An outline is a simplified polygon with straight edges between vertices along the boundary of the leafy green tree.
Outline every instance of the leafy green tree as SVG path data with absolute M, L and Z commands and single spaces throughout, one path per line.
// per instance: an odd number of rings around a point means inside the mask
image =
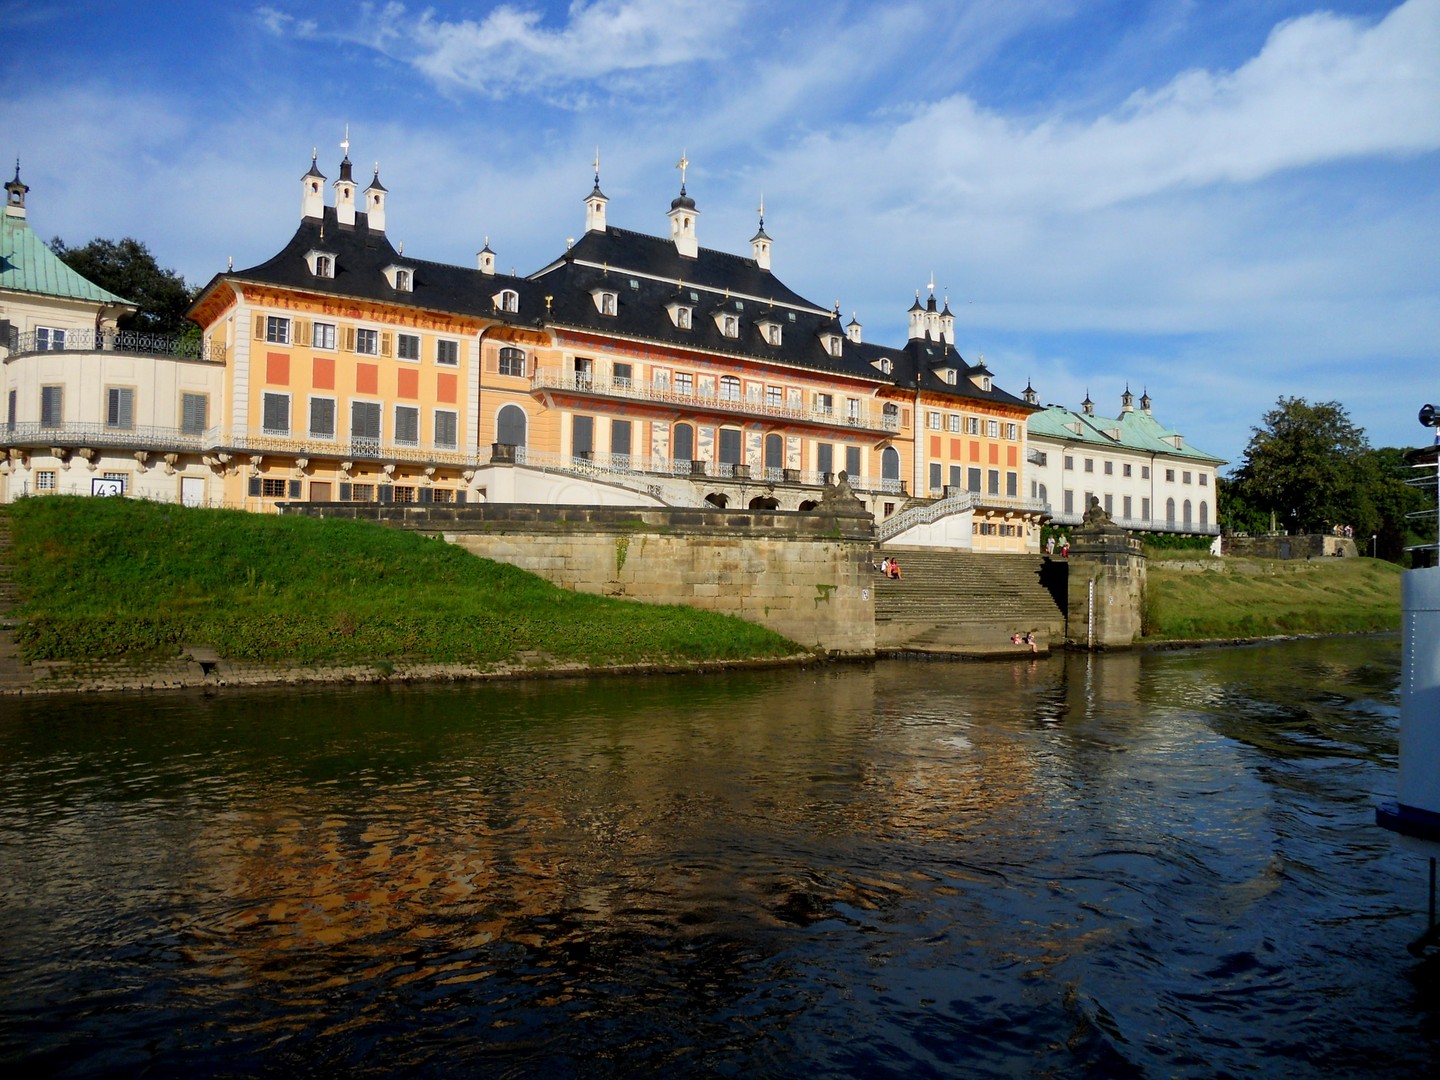
M 1358 519 L 1355 539 L 1364 554 L 1375 553 L 1378 557 L 1397 562 L 1403 561 L 1406 547 L 1420 545 L 1434 538 L 1426 536 L 1420 521 L 1409 516 L 1431 508 L 1431 493 L 1412 485 L 1417 473 L 1404 460 L 1405 451 L 1395 448 L 1382 448 L 1365 452 L 1359 463 L 1364 494 L 1365 514 Z
M 1237 470 L 1235 476 L 1216 476 L 1216 520 L 1224 532 L 1233 533 L 1264 534 L 1270 530 L 1270 516 L 1268 510 L 1256 504 L 1250 495 L 1249 486 Z
M 138 311 L 119 320 L 120 328 L 165 333 L 185 333 L 191 326 L 185 315 L 196 294 L 178 273 L 161 267 L 144 243 L 128 237 L 118 241 L 97 238 L 82 247 L 70 248 L 57 236 L 50 243 L 51 250 L 65 263 L 90 281 L 136 304 Z
M 1361 458 L 1370 448 L 1366 436 L 1338 402 L 1309 403 L 1303 398 L 1281 396 L 1262 419 L 1262 426 L 1254 427 L 1242 463 L 1236 474 L 1248 503 L 1268 513 L 1274 511 L 1279 527 L 1297 532 L 1320 532 L 1343 522 L 1364 529 L 1366 495 Z

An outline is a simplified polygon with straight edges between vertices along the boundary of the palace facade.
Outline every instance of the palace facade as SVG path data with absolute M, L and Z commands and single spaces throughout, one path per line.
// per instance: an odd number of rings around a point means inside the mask
M 1048 504 L 1055 524 L 1078 525 L 1094 497 L 1117 524 L 1138 531 L 1219 535 L 1216 507 L 1218 470 L 1226 461 L 1187 444 L 1181 432 L 1165 427 L 1153 416 L 1151 396 L 1143 392 L 1136 409 L 1135 398 L 1127 386 L 1117 418 L 1098 415 L 1088 393 L 1078 412 L 1059 405 L 1049 405 L 1028 418 L 1031 496 Z M 1038 405 L 1038 395 L 1028 384 L 1022 396 L 1033 405 Z
M 124 493 L 162 500 L 269 510 L 282 501 L 507 502 L 809 509 L 842 474 L 878 520 L 947 494 L 974 548 L 1036 551 L 1045 502 L 1027 490 L 1027 423 L 1037 406 L 996 386 L 982 358 L 969 364 L 954 347 L 954 315 L 931 294 L 910 307 L 908 341 L 894 347 L 865 342 L 859 322 L 795 293 L 775 275 L 763 213 L 745 256 L 700 246 L 697 206 L 682 183 L 667 212 L 665 236 L 613 227 L 597 173 L 584 201 L 584 235 L 527 277 L 499 273 L 487 239 L 472 267 L 425 261 L 392 244 L 386 230 L 388 192 L 376 173 L 362 189 L 347 154 L 332 186 L 313 159 L 301 180 L 300 222 L 272 259 L 212 278 L 191 308 L 199 339 L 164 343 L 116 333 L 113 320 L 134 306 L 71 275 L 60 287 L 32 274 L 26 304 L 73 306 L 90 331 L 69 322 L 59 338 L 21 320 L 11 292 L 0 292 L 12 330 L 3 363 L 8 404 L 0 498 L 43 492 Z M 17 169 L 5 218 L 31 238 Z

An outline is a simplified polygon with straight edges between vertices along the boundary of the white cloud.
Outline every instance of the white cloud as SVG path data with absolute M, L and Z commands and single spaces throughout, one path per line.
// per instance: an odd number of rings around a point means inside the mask
M 510 4 L 496 6 L 480 19 L 445 19 L 428 9 L 415 14 L 400 2 L 361 6 L 355 25 L 320 29 L 313 22 L 295 25 L 295 32 L 312 37 L 326 37 L 364 46 L 411 65 L 442 88 L 468 90 L 502 97 L 519 93 L 552 92 L 647 69 L 660 69 L 717 58 L 732 43 L 746 5 L 742 0 L 710 0 L 706 3 L 680 6 L 668 0 L 574 0 L 562 25 L 549 26 L 542 11 Z M 284 33 L 292 18 L 267 7 L 256 12 L 263 25 Z

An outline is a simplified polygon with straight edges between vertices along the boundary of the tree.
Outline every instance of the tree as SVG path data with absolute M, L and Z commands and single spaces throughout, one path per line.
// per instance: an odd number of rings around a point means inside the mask
M 1275 515 L 1280 527 L 1298 532 L 1320 532 L 1336 524 L 1351 524 L 1362 530 L 1374 511 L 1367 507 L 1362 456 L 1370 450 L 1367 438 L 1337 401 L 1311 404 L 1304 399 L 1282 397 L 1262 419 L 1263 426 L 1254 428 L 1242 464 L 1235 474 L 1245 504 Z
M 144 243 L 128 237 L 117 242 L 98 238 L 81 247 L 70 248 L 58 236 L 50 242 L 51 250 L 67 265 L 92 282 L 136 304 L 138 311 L 119 320 L 120 328 L 165 333 L 184 333 L 190 326 L 185 314 L 194 298 L 195 291 L 188 287 L 181 276 L 170 270 L 161 268 Z

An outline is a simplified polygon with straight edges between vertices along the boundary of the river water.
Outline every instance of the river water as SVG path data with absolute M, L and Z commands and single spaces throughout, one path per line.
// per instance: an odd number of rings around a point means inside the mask
M 915 1076 L 1019 1077 L 1430 1076 L 1440 1057 L 1440 975 L 1416 964 L 1403 947 L 1424 928 L 1428 864 L 1373 824 L 1373 801 L 1395 791 L 1398 640 L 1378 637 L 1209 650 L 976 664 L 899 662 L 712 676 L 67 699 L 5 700 L 0 718 L 0 1062 L 50 1075 Z

